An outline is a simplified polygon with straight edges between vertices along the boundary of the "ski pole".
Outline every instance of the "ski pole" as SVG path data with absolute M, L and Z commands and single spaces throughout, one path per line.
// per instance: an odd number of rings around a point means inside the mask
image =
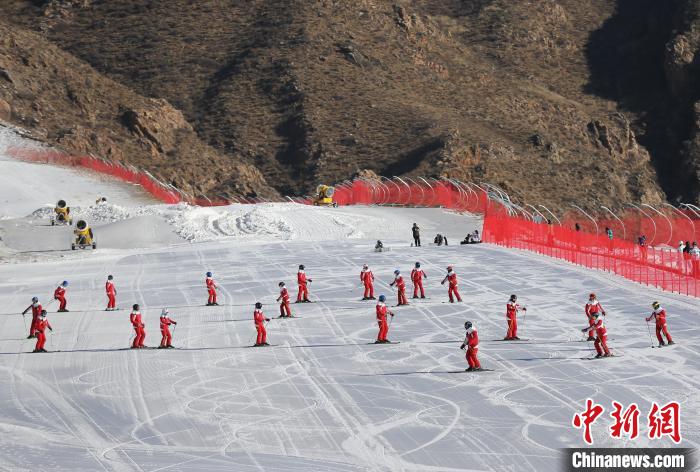
M 25 332 L 27 331 L 26 320 L 26 318 L 25 313 L 22 313 L 21 315 L 23 319 L 24 329 L 25 327 Z
M 650 344 L 652 348 L 654 347 L 653 340 L 650 329 L 649 323 L 647 320 L 646 322 L 648 330 L 649 337 L 650 339 Z

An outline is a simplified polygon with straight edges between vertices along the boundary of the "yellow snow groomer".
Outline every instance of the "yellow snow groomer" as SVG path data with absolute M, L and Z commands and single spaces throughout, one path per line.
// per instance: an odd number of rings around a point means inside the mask
M 84 220 L 79 220 L 76 224 L 76 229 L 73 231 L 76 237 L 75 242 L 71 244 L 71 249 L 75 250 L 77 248 L 84 249 L 88 247 L 92 247 L 92 249 L 96 249 L 96 243 L 94 240 L 94 235 L 92 230 Z
M 322 184 L 317 187 L 316 191 L 316 195 L 313 201 L 313 205 L 318 206 L 331 206 L 335 207 L 338 205 L 333 201 L 334 187 Z
M 55 215 L 51 220 L 51 224 L 52 226 L 57 224 L 62 225 L 69 224 L 67 225 L 72 225 L 72 218 L 70 215 L 70 207 L 68 207 L 65 200 L 59 200 L 54 210 Z

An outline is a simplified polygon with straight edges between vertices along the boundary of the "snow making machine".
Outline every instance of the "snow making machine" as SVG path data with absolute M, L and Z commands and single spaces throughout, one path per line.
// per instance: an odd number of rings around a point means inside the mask
M 322 184 L 317 187 L 315 196 L 313 200 L 313 206 L 328 206 L 337 207 L 337 203 L 333 199 L 333 195 L 335 190 L 334 187 Z
M 96 243 L 94 239 L 94 235 L 92 230 L 89 226 L 85 220 L 79 220 L 76 224 L 76 229 L 73 231 L 76 237 L 75 241 L 71 245 L 71 249 L 75 250 L 76 248 L 83 249 L 89 248 L 96 249 Z
M 70 207 L 68 207 L 66 201 L 61 199 L 57 203 L 54 209 L 54 214 L 51 218 L 51 225 L 72 225 L 72 218 L 70 214 Z

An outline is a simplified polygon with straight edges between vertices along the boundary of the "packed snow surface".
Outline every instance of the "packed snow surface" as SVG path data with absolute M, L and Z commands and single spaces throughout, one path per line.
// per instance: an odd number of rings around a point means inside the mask
M 148 203 L 133 188 L 69 170 L 7 161 L 0 157 L 3 250 L 0 276 L 0 470 L 63 471 L 430 471 L 475 470 L 530 471 L 559 470 L 559 448 L 583 446 L 582 433 L 570 424 L 589 396 L 606 407 L 605 417 L 592 427 L 595 446 L 675 446 L 668 438 L 652 441 L 646 438 L 646 415 L 651 403 L 681 402 L 683 447 L 699 447 L 699 301 L 661 292 L 609 275 L 526 253 L 487 245 L 460 246 L 457 241 L 479 226 L 478 218 L 438 210 L 365 207 L 317 208 L 288 204 L 238 205 L 210 209 Z M 407 277 L 416 260 L 425 268 L 428 300 L 410 300 L 411 306 L 395 308 L 388 338 L 401 344 L 373 345 L 377 332 L 373 302 L 360 302 L 359 270 L 367 262 L 377 278 L 375 290 L 395 304 L 395 295 L 388 285 L 396 267 Z M 277 315 L 277 282 L 285 281 L 295 297 L 297 265 L 305 264 L 314 303 L 291 305 L 297 319 L 271 321 L 267 326 L 271 348 L 254 348 L 253 304 L 260 300 L 268 317 Z M 41 209 L 63 197 L 95 228 L 98 250 L 70 251 L 71 227 L 47 227 L 49 213 Z M 608 314 L 609 345 L 619 357 L 594 361 L 579 329 L 588 324 L 582 308 L 590 291 L 596 292 Z M 149 347 L 159 343 L 158 314 L 167 306 L 178 324 L 173 330 L 176 350 L 127 350 L 133 333 L 128 317 L 132 303 L 141 303 Z M 49 354 L 33 354 L 24 319 L 19 314 L 36 294 L 47 308 L 54 331 L 48 338 Z M 641 437 L 635 442 L 608 437 L 610 401 L 639 404 Z M 678 345 L 652 350 L 644 318 L 656 298 L 667 308 L 669 327 Z M 461 343 L 467 318 L 479 329 L 481 364 L 493 372 L 467 373 Z M 496 341 L 505 335 L 505 303 L 513 292 L 529 310 L 520 317 L 520 343 Z M 450 305 L 440 281 L 448 264 L 455 265 L 464 302 Z M 221 307 L 205 307 L 204 272 L 212 271 L 219 285 Z M 105 312 L 104 282 L 107 274 L 114 274 L 120 311 Z M 50 295 L 61 280 L 68 280 L 69 313 L 58 313 Z M 415 221 L 422 229 L 423 247 L 411 247 L 410 226 Z M 449 247 L 428 244 L 437 231 L 449 236 Z M 31 179 L 34 192 L 4 183 Z M 371 249 L 379 238 L 391 249 L 379 254 Z M 107 195 L 109 205 L 93 205 L 96 195 Z

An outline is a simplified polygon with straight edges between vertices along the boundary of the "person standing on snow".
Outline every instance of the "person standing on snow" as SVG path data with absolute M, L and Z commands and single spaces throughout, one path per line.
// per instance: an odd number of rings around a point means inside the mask
M 307 283 L 313 282 L 312 280 L 307 278 L 305 271 L 305 266 L 303 265 L 299 265 L 299 269 L 297 275 L 299 289 L 298 290 L 298 295 L 296 303 L 309 303 Z
M 162 335 L 162 339 L 160 345 L 157 349 L 169 348 L 173 348 L 172 343 L 172 336 L 169 329 L 169 325 L 177 325 L 177 322 L 173 320 L 169 317 L 169 313 L 167 309 L 163 307 L 160 317 L 160 330 Z
M 392 288 L 395 284 L 397 288 L 398 301 L 397 305 L 399 306 L 408 305 L 405 292 L 405 283 L 398 269 L 397 268 L 394 272 L 395 277 L 394 281 L 389 284 Z
M 132 311 L 130 315 L 130 321 L 134 329 L 135 333 L 135 337 L 131 347 L 132 349 L 145 348 L 144 343 L 146 334 L 145 329 L 145 325 L 142 321 L 142 316 L 140 312 L 140 308 L 138 304 L 134 304 Z
M 208 300 L 205 306 L 218 306 L 217 299 L 217 294 L 216 290 L 218 287 L 212 276 L 212 272 L 207 272 L 205 281 L 208 293 Z
M 32 351 L 35 353 L 43 353 L 47 352 L 44 347 L 46 340 L 45 330 L 47 327 L 50 331 L 54 331 L 47 319 L 47 314 L 46 310 L 42 310 L 36 324 L 36 334 L 37 342 L 34 350 Z
M 292 317 L 290 305 L 290 300 L 288 291 L 285 286 L 285 282 L 279 282 L 280 294 L 277 299 L 277 302 L 280 302 L 280 318 L 285 318 Z
M 23 317 L 31 308 L 32 314 L 32 321 L 29 330 L 29 334 L 27 337 L 27 339 L 35 338 L 36 325 L 43 309 L 39 301 L 38 297 L 33 297 L 32 302 L 22 313 Z
M 458 283 L 456 274 L 453 270 L 453 266 L 447 266 L 447 273 L 441 283 L 442 286 L 449 281 L 448 288 L 449 303 L 454 303 L 454 297 L 456 297 L 457 301 L 462 302 L 461 296 L 458 291 Z
M 59 303 L 59 307 L 58 312 L 67 312 L 70 311 L 66 309 L 67 301 L 65 297 L 66 289 L 68 285 L 68 281 L 64 281 L 54 290 L 54 297 Z
M 414 240 L 414 244 L 417 248 L 421 246 L 420 235 L 420 229 L 416 223 L 413 223 L 412 230 L 412 235 Z
M 595 293 L 590 293 L 589 300 L 586 304 L 585 309 L 586 316 L 588 317 L 589 324 L 591 328 L 589 331 L 587 341 L 595 341 L 594 332 L 593 326 L 594 322 L 593 314 L 599 313 L 606 317 L 606 313 L 602 306 L 598 301 L 596 297 Z
M 368 265 L 364 263 L 362 270 L 360 274 L 360 278 L 361 282 L 364 286 L 364 294 L 362 300 L 373 300 L 375 299 L 373 290 L 374 276 L 371 270 L 369 270 Z
M 595 312 L 592 314 L 593 320 L 593 329 L 596 335 L 594 345 L 597 352 L 596 358 L 607 357 L 611 357 L 612 355 L 609 350 L 607 344 L 607 331 L 604 325 L 602 317 L 599 312 Z M 590 326 L 581 330 L 583 332 L 590 331 Z
M 664 346 L 665 344 L 662 334 L 666 337 L 667 343 L 669 345 L 675 344 L 668 330 L 666 323 L 666 311 L 661 307 L 659 302 L 656 301 L 652 303 L 653 312 L 649 317 L 645 318 L 647 323 L 653 319 L 655 319 L 656 329 L 656 335 L 659 343 L 659 347 Z
M 106 294 L 108 299 L 108 303 L 105 311 L 112 311 L 116 310 L 116 289 L 114 284 L 112 275 L 108 275 L 107 280 L 105 286 Z
M 477 357 L 479 340 L 477 331 L 471 321 L 466 321 L 464 326 L 466 331 L 465 339 L 460 348 L 463 350 L 467 347 L 466 358 L 469 367 L 465 370 L 468 372 L 473 371 L 482 371 L 481 365 Z
M 268 346 L 266 335 L 266 329 L 264 323 L 271 320 L 265 316 L 262 311 L 262 305 L 260 302 L 256 302 L 253 317 L 255 326 L 257 331 L 257 335 L 256 342 L 254 346 L 258 347 L 261 346 Z
M 379 329 L 378 335 L 375 344 L 382 343 L 390 343 L 387 338 L 389 326 L 387 322 L 387 314 L 389 314 L 393 319 L 394 313 L 389 310 L 385 303 L 386 298 L 383 294 L 379 296 L 378 302 L 376 306 L 376 318 L 378 323 Z
M 420 289 L 420 298 L 425 299 L 425 294 L 423 284 L 423 278 L 427 279 L 427 275 L 425 273 L 421 268 L 420 262 L 416 262 L 415 266 L 412 270 L 411 275 L 411 279 L 413 283 L 414 288 L 413 293 L 413 299 L 418 298 L 418 293 Z
M 504 340 L 521 340 L 517 335 L 517 315 L 518 311 L 526 311 L 526 307 L 521 307 L 517 302 L 517 295 L 511 295 L 508 303 L 507 304 L 507 313 L 506 311 L 507 325 L 508 325 L 506 337 L 504 337 Z

